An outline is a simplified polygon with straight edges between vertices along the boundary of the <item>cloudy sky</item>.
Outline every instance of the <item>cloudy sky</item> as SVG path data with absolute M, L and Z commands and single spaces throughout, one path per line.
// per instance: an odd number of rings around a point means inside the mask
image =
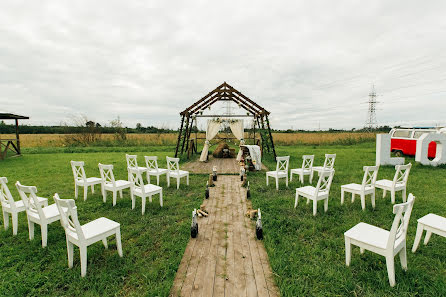
M 446 1 L 258 1 L 60 1 L 33 1 L 3 0 L 0 4 L 0 110 L 31 116 L 27 123 L 51 125 L 69 121 L 72 116 L 85 115 L 90 119 L 105 124 L 119 115 L 126 126 L 132 127 L 138 123 L 175 128 L 179 125 L 179 112 L 225 81 L 271 111 L 273 128 L 316 129 L 363 127 L 366 118 L 368 94 L 374 83 L 378 96 L 377 120 L 379 124 L 399 125 L 446 125 Z

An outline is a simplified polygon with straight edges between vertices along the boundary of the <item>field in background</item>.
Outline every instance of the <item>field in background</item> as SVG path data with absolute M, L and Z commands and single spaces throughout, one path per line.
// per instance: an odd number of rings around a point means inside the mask
M 345 144 L 353 144 L 366 142 L 375 140 L 375 133 L 355 133 L 351 132 L 339 133 L 320 133 L 273 133 L 273 137 L 276 145 L 295 145 L 299 144 L 312 145 Z M 66 137 L 70 137 L 70 134 L 20 134 L 22 148 L 41 147 L 61 147 L 65 146 L 65 142 Z M 128 146 L 162 145 L 167 146 L 172 146 L 176 145 L 178 135 L 173 133 L 168 134 L 127 134 L 127 139 L 124 144 Z M 122 144 L 122 141 L 117 141 L 114 134 L 101 134 L 98 142 L 93 145 L 98 146 L 110 146 Z M 0 138 L 10 138 L 16 135 L 2 134 Z M 199 133 L 197 137 L 204 137 L 204 133 Z M 200 145 L 203 140 L 198 140 Z M 192 139 L 195 135 L 191 135 Z

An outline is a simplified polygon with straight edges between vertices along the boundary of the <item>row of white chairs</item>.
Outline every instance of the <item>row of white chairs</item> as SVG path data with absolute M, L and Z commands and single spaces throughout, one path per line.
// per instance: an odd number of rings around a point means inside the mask
M 302 184 L 304 183 L 304 177 L 308 174 L 311 184 L 313 179 L 314 174 L 316 171 L 319 175 L 323 172 L 333 171 L 336 157 L 336 154 L 325 154 L 325 160 L 323 166 L 313 166 L 314 159 L 314 155 L 303 155 L 302 160 L 303 158 L 302 166 L 301 168 L 291 169 L 290 172 L 290 181 L 292 181 L 293 175 L 298 175 L 299 179 Z M 275 178 L 276 182 L 276 190 L 280 189 L 279 188 L 279 178 L 286 178 L 286 185 L 288 188 L 288 175 L 290 156 L 276 157 L 276 170 L 266 172 L 266 184 L 269 185 L 269 177 Z
M 65 231 L 67 245 L 68 263 L 69 268 L 73 268 L 73 261 L 74 245 L 78 246 L 80 251 L 81 273 L 82 277 L 86 275 L 87 263 L 87 247 L 96 242 L 101 241 L 108 249 L 107 238 L 115 234 L 116 240 L 116 244 L 119 256 L 123 256 L 121 240 L 120 224 L 104 217 L 99 218 L 86 224 L 81 225 L 78 219 L 77 208 L 73 199 L 60 199 L 57 193 L 52 197 L 56 203 L 49 205 L 47 198 L 37 196 L 37 188 L 34 186 L 24 186 L 18 180 L 15 184 L 22 201 L 15 201 L 7 185 L 7 177 L 0 177 L 0 197 L 2 208 L 5 230 L 7 230 L 9 225 L 9 214 L 12 217 L 13 235 L 17 235 L 18 225 L 18 213 L 25 211 L 27 216 L 29 235 L 30 240 L 34 240 L 34 234 L 35 224 L 39 225 L 41 229 L 42 247 L 46 248 L 48 237 L 48 225 L 54 222 L 60 221 Z

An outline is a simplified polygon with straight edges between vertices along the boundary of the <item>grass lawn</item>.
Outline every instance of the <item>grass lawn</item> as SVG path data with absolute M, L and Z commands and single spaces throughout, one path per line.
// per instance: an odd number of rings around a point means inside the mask
M 328 212 L 324 214 L 322 202 L 319 203 L 317 216 L 313 218 L 311 204 L 300 203 L 294 210 L 295 187 L 300 186 L 297 177 L 286 190 L 283 180 L 277 193 L 273 182 L 266 188 L 264 173 L 249 173 L 253 206 L 261 208 L 265 237 L 264 242 L 274 274 L 282 296 L 446 296 L 446 239 L 433 235 L 428 247 L 421 245 L 416 254 L 410 252 L 415 235 L 416 219 L 430 212 L 446 216 L 446 168 L 432 168 L 414 164 L 409 179 L 408 191 L 417 196 L 408 232 L 408 272 L 403 272 L 396 256 L 396 288 L 389 287 L 384 257 L 367 252 L 363 255 L 354 247 L 350 268 L 345 266 L 344 242 L 343 233 L 361 221 L 389 229 L 393 220 L 390 196 L 383 200 L 378 190 L 376 210 L 372 210 L 369 198 L 366 211 L 362 212 L 359 198 L 352 205 L 348 195 L 344 204 L 340 206 L 340 185 L 352 182 L 362 182 L 362 166 L 375 164 L 374 143 L 364 143 L 353 146 L 314 146 L 278 147 L 278 155 L 291 155 L 291 168 L 301 167 L 302 154 L 316 154 L 315 165 L 322 165 L 325 153 L 337 153 L 336 172 L 330 195 Z M 116 206 L 112 207 L 109 193 L 107 204 L 103 204 L 99 190 L 94 194 L 88 193 L 88 201 L 77 200 L 81 224 L 103 216 L 121 223 L 124 258 L 118 257 L 114 238 L 109 244 L 109 249 L 105 250 L 100 242 L 88 248 L 88 266 L 86 279 L 80 278 L 79 249 L 75 249 L 74 269 L 68 269 L 65 236 L 59 222 L 49 226 L 48 248 L 42 250 L 39 227 L 33 241 L 29 241 L 25 214 L 19 215 L 19 234 L 12 237 L 12 228 L 0 232 L 0 296 L 22 295 L 89 296 L 130 295 L 167 296 L 189 238 L 190 212 L 202 202 L 206 175 L 191 175 L 191 183 L 187 189 L 183 183 L 178 192 L 175 187 L 167 188 L 165 178 L 160 178 L 164 191 L 164 207 L 160 208 L 158 199 L 147 205 L 145 216 L 141 216 L 141 202 L 137 199 L 137 208 L 132 212 L 129 192 L 124 192 L 124 199 L 119 199 Z M 14 184 L 17 179 L 24 185 L 36 185 L 41 196 L 50 197 L 56 192 L 63 198 L 74 197 L 73 179 L 69 160 L 85 160 L 87 176 L 100 176 L 96 163 L 114 164 L 116 178 L 127 179 L 125 152 L 137 151 L 141 165 L 144 155 L 159 155 L 160 166 L 165 167 L 165 155 L 172 155 L 172 147 L 148 148 L 111 148 L 43 150 L 34 149 L 20 158 L 10 158 L 0 163 L 0 175 L 8 177 L 10 189 L 17 201 L 19 198 Z M 378 178 L 393 179 L 393 167 L 381 167 Z M 263 160 L 270 169 L 276 165 L 270 156 Z M 401 194 L 397 195 L 397 201 L 401 201 Z

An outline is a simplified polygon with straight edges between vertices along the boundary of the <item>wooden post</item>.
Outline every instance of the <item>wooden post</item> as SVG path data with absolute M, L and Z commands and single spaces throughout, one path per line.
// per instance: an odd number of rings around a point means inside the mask
M 256 121 L 254 118 L 253 131 L 253 143 L 255 146 L 255 141 L 256 137 L 255 139 L 256 125 Z
M 270 125 L 268 117 L 268 115 L 266 115 L 266 119 L 269 135 L 271 143 L 272 151 L 273 149 L 274 158 L 278 157 L 276 155 L 274 144 L 273 141 L 272 133 L 271 132 Z
M 21 154 L 20 141 L 19 136 L 19 132 L 18 119 L 15 119 L 16 129 L 16 137 L 17 147 L 17 151 L 19 155 Z
M 189 145 L 191 132 L 193 127 L 193 120 L 194 122 L 193 118 L 191 122 L 186 137 L 186 151 L 190 150 L 189 149 Z M 189 154 L 188 157 L 189 159 Z
M 181 152 L 182 155 L 184 151 L 184 148 L 186 140 L 188 133 L 189 123 L 190 117 L 187 113 L 186 117 L 185 130 L 185 134 L 183 138 Z
M 184 116 L 183 114 L 181 121 L 177 143 L 175 154 L 175 157 L 179 156 L 178 155 L 179 148 L 181 140 L 181 138 L 183 127 L 184 120 Z

